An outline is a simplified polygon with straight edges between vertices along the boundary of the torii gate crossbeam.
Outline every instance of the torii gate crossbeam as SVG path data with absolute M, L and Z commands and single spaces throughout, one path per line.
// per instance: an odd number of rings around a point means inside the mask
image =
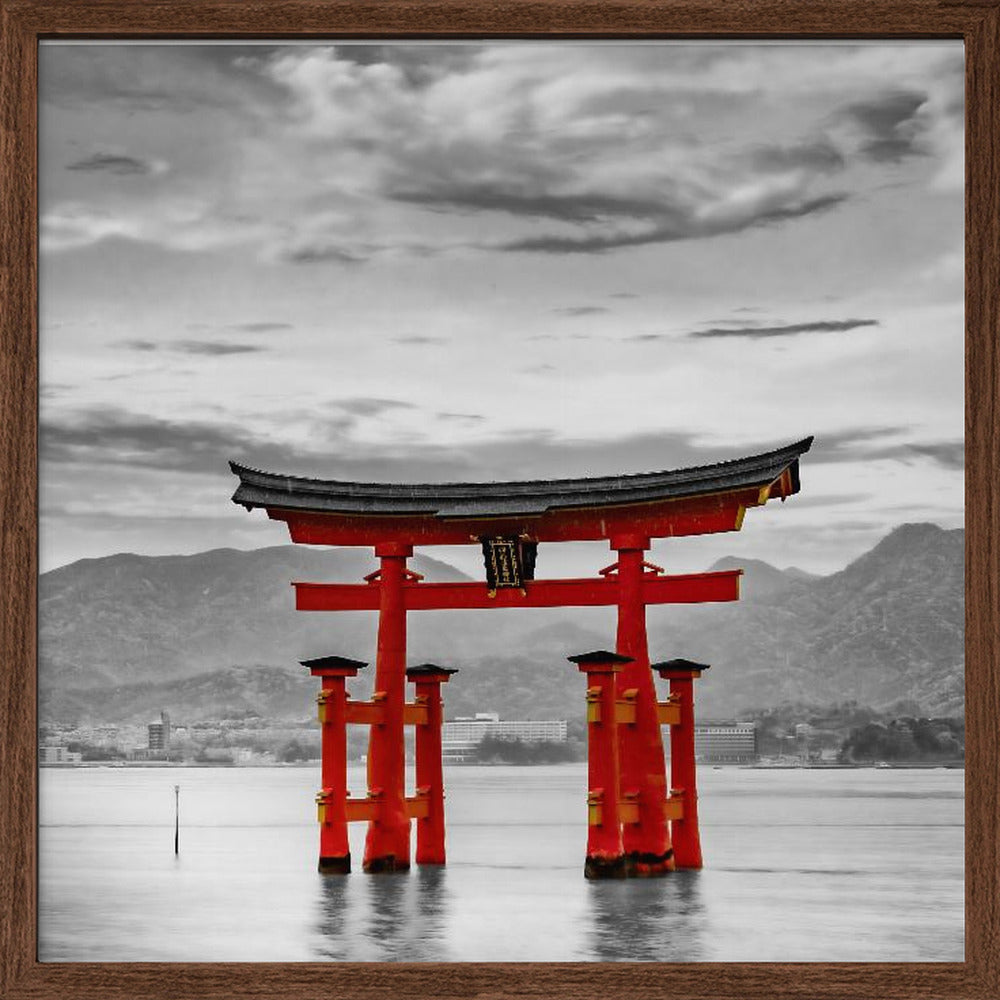
M 602 579 L 525 580 L 523 590 L 511 588 L 498 590 L 492 595 L 478 582 L 429 583 L 413 580 L 402 583 L 402 594 L 405 611 L 463 609 L 611 606 L 619 604 L 620 586 L 617 578 L 610 575 Z M 649 571 L 643 576 L 639 600 L 644 605 L 679 603 L 729 602 L 739 600 L 740 569 L 719 572 L 664 576 Z M 375 611 L 379 610 L 380 586 L 376 579 L 368 583 L 352 584 L 295 582 L 296 609 L 302 611 Z

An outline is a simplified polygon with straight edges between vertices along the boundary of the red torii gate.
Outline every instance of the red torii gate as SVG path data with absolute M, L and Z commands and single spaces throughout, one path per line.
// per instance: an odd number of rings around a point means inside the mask
M 346 822 L 368 820 L 364 867 L 369 872 L 406 870 L 410 862 L 410 819 L 418 819 L 417 863 L 445 862 L 440 760 L 440 685 L 453 672 L 431 664 L 406 669 L 406 612 L 418 610 L 505 607 L 618 606 L 616 653 L 601 651 L 572 658 L 596 681 L 587 691 L 597 709 L 588 729 L 591 766 L 589 877 L 662 874 L 677 867 L 701 867 L 697 825 L 691 682 L 706 665 L 674 660 L 656 666 L 671 682 L 671 699 L 657 702 L 647 643 L 645 607 L 650 604 L 730 601 L 739 599 L 739 570 L 670 576 L 644 559 L 652 539 L 740 530 L 746 509 L 799 492 L 798 462 L 813 440 L 808 438 L 774 451 L 697 468 L 609 477 L 497 483 L 397 484 L 357 483 L 278 475 L 229 463 L 240 482 L 232 501 L 287 523 L 291 539 L 297 543 L 372 547 L 380 565 L 362 584 L 295 583 L 297 609 L 317 611 L 370 610 L 379 612 L 375 688 L 371 703 L 349 702 L 344 681 L 366 664 L 338 656 L 303 662 L 324 681 L 320 698 L 323 741 L 323 789 L 319 794 L 322 872 L 350 871 Z M 533 569 L 539 542 L 607 540 L 618 559 L 595 579 L 534 580 Z M 415 546 L 481 543 L 486 561 L 487 583 L 427 583 L 405 565 Z M 345 726 L 351 722 L 370 725 L 367 799 L 350 800 L 346 788 Z M 405 796 L 404 725 L 417 725 L 418 795 Z M 674 788 L 668 791 L 660 725 L 671 725 Z M 417 701 L 405 703 L 406 675 L 417 684 Z M 594 771 L 601 776 L 601 802 L 595 798 Z

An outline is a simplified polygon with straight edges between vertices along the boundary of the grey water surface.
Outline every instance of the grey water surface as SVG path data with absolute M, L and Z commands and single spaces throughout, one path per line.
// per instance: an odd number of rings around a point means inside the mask
M 41 961 L 962 961 L 964 957 L 964 772 L 944 769 L 770 770 L 699 769 L 704 870 L 644 881 L 585 882 L 582 873 L 586 832 L 586 768 L 583 764 L 536 767 L 454 767 L 447 769 L 448 867 L 369 877 L 360 870 L 365 826 L 351 825 L 355 873 L 337 878 L 316 874 L 315 768 L 110 768 L 43 769 L 40 778 L 40 957 Z M 180 785 L 180 854 L 174 855 L 174 784 Z M 351 767 L 351 791 L 364 794 L 364 769 Z

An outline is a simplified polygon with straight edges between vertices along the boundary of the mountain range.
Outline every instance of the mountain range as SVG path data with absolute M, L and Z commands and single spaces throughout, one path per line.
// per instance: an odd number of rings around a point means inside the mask
M 250 551 L 219 549 L 188 556 L 151 557 L 124 554 L 80 561 L 40 576 L 39 690 L 42 722 L 111 723 L 143 722 L 165 708 L 175 720 L 191 722 L 254 712 L 268 718 L 296 719 L 311 716 L 316 683 L 296 661 L 329 652 L 372 661 L 377 617 L 369 613 L 301 613 L 293 610 L 292 580 L 358 581 L 375 567 L 369 554 L 351 549 L 321 550 L 289 545 Z M 710 664 L 698 687 L 699 715 L 722 717 L 791 700 L 822 704 L 852 700 L 884 709 L 905 702 L 910 712 L 955 716 L 964 710 L 964 531 L 907 523 L 841 571 L 822 577 L 753 560 L 722 559 L 711 569 L 744 568 L 743 600 L 733 604 L 655 607 L 647 615 L 652 659 L 680 656 Z M 508 718 L 575 718 L 582 715 L 584 683 L 565 656 L 613 643 L 614 609 L 413 612 L 408 619 L 409 662 L 435 661 L 461 669 L 444 690 L 448 715 L 493 710 Z M 448 564 L 418 554 L 409 565 L 430 580 L 469 579 Z M 373 668 L 366 670 L 351 689 L 356 698 L 368 695 Z

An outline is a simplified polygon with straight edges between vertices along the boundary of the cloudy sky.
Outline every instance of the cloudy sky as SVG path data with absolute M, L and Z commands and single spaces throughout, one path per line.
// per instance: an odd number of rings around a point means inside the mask
M 825 573 L 841 567 L 897 524 L 922 519 L 957 528 L 963 523 L 963 56 L 960 42 L 838 44 L 580 43 L 276 45 L 45 44 L 40 53 L 42 568 L 119 551 L 180 553 L 227 545 L 247 549 L 287 541 L 283 527 L 232 505 L 229 457 L 273 471 L 355 480 L 493 480 L 648 471 L 729 459 L 816 434 L 797 498 L 749 513 L 741 534 L 657 545 L 653 556 L 672 569 L 699 569 L 726 552 Z M 544 573 L 603 566 L 607 553 L 585 545 L 549 560 Z M 474 569 L 477 555 L 469 549 L 434 553 Z

